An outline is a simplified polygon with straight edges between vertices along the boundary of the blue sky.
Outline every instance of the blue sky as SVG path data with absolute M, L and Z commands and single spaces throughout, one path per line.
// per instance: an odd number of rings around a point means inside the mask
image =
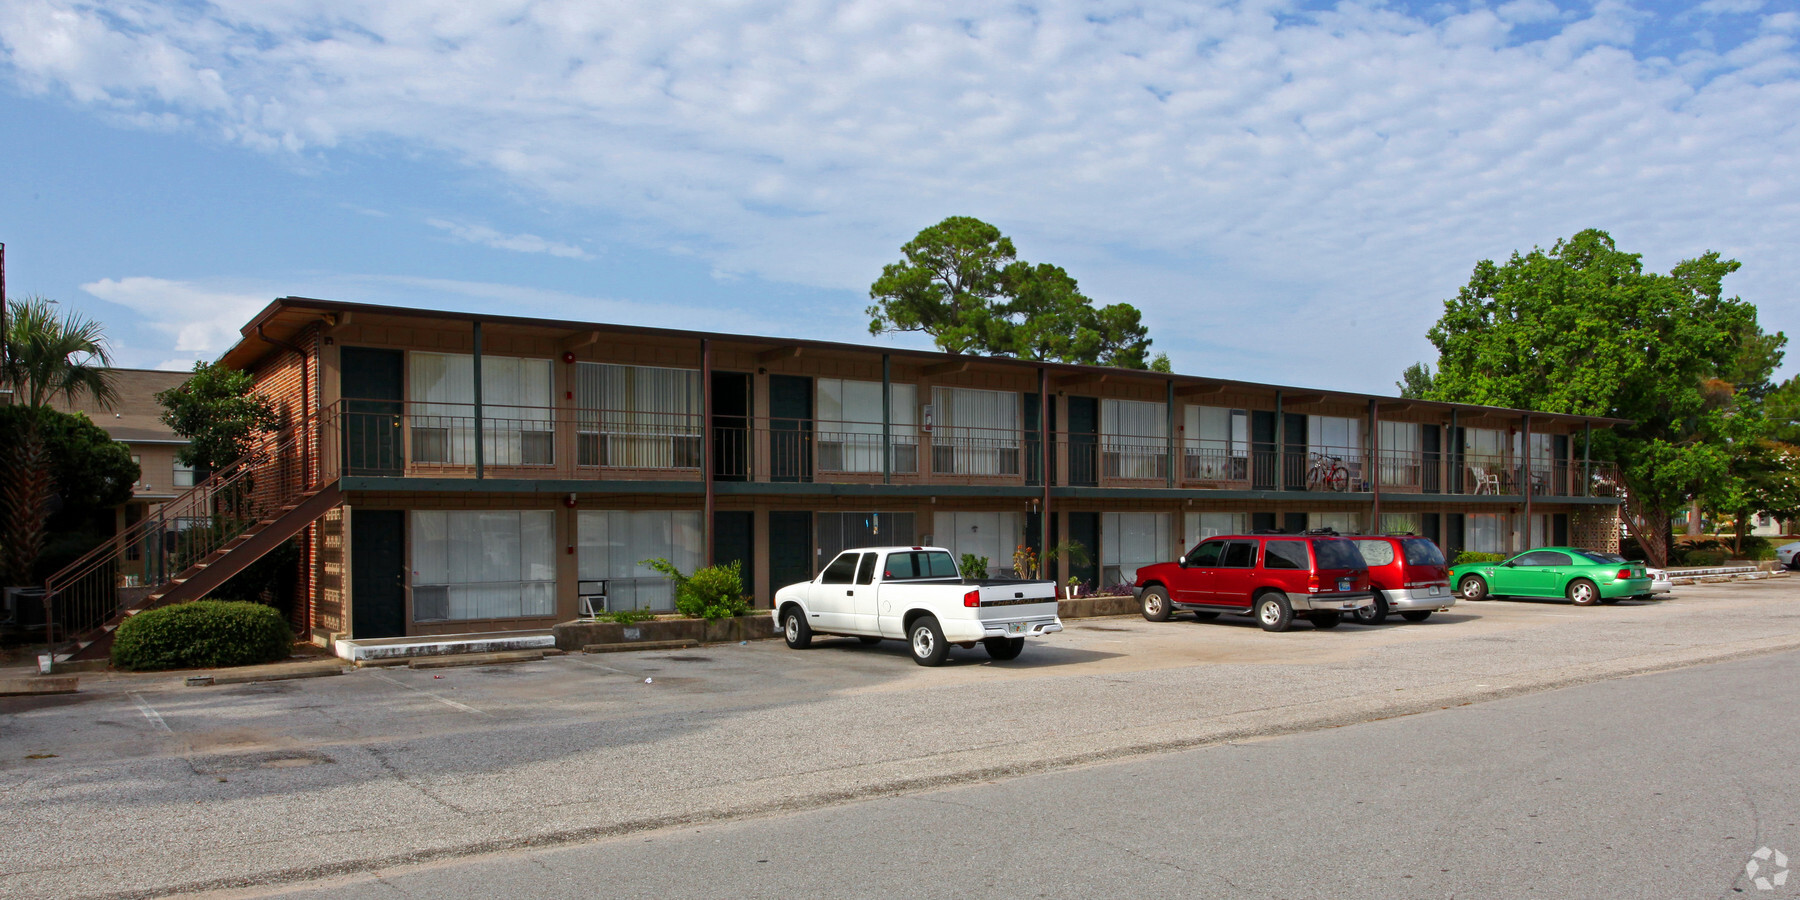
M 1800 5 L 1766 0 L 1653 3 L 1350 3 L 1280 2 L 921 4 L 520 0 L 442 4 L 391 0 L 236 0 L 172 3 L 9 0 L 0 10 L 0 222 L 10 294 L 42 293 L 105 320 L 125 365 L 182 367 L 226 348 L 249 313 L 281 294 L 864 342 L 868 284 L 914 232 L 948 215 L 982 216 L 1013 236 L 1024 258 L 1064 265 L 1098 301 L 1135 303 L 1180 372 L 1385 392 L 1407 363 L 1433 356 L 1423 334 L 1476 262 L 1601 226 L 1656 270 L 1712 248 L 1745 262 L 1727 288 L 1760 306 L 1765 328 L 1793 330 L 1800 317 Z M 876 339 L 902 346 L 930 346 L 910 335 Z

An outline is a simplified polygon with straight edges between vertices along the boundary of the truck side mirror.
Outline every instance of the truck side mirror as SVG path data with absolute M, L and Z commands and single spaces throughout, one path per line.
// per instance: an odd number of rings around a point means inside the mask
M 1178 558 L 1178 566 L 1185 568 L 1187 565 L 1187 557 L 1184 555 Z

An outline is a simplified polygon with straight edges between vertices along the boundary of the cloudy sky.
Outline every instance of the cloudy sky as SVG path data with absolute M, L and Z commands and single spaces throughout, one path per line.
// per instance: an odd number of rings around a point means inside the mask
M 1599 226 L 1658 271 L 1711 248 L 1745 263 L 1727 288 L 1760 306 L 1764 327 L 1800 331 L 1800 4 L 1793 0 L 1420 2 L 924 3 L 613 0 L 168 0 L 8 0 L 0 5 L 0 233 L 11 294 L 47 294 L 106 321 L 126 365 L 182 366 L 225 349 L 249 314 L 275 296 L 291 295 L 844 340 L 866 340 L 867 286 L 916 231 L 949 215 L 977 215 L 1013 236 L 1023 258 L 1062 264 L 1097 301 L 1135 303 L 1180 372 L 1387 392 L 1405 364 L 1434 355 L 1423 334 L 1476 263 Z

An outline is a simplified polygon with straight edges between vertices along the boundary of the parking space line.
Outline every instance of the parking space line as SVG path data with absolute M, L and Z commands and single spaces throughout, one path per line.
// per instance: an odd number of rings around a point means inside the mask
M 380 679 L 402 688 L 421 694 L 456 709 L 473 714 L 486 716 L 488 713 L 451 699 L 442 696 L 436 693 L 406 684 L 379 671 L 370 673 Z
M 172 730 L 167 724 L 159 713 L 145 701 L 141 695 L 135 692 L 129 692 L 129 696 L 147 720 L 156 728 L 165 733 L 172 734 Z

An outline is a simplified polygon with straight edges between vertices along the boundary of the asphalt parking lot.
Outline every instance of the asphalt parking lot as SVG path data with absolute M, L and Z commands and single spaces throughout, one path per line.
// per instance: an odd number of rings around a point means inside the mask
M 690 822 L 719 820 L 1199 746 L 1237 738 L 1327 727 L 1800 646 L 1800 579 L 1682 588 L 1672 600 L 1579 609 L 1560 602 L 1500 601 L 1463 605 L 1423 622 L 1266 634 L 1248 619 L 1149 623 L 1133 616 L 1076 621 L 1006 664 L 960 648 L 942 669 L 916 667 L 899 642 L 821 641 L 810 651 L 790 651 L 777 640 L 670 652 L 570 656 L 508 666 L 438 670 L 362 670 L 338 677 L 198 689 L 168 675 L 85 678 L 80 695 L 0 699 L 0 816 L 14 831 L 0 849 L 0 893 L 11 897 L 136 896 L 176 889 L 276 881 L 484 850 L 543 845 Z

